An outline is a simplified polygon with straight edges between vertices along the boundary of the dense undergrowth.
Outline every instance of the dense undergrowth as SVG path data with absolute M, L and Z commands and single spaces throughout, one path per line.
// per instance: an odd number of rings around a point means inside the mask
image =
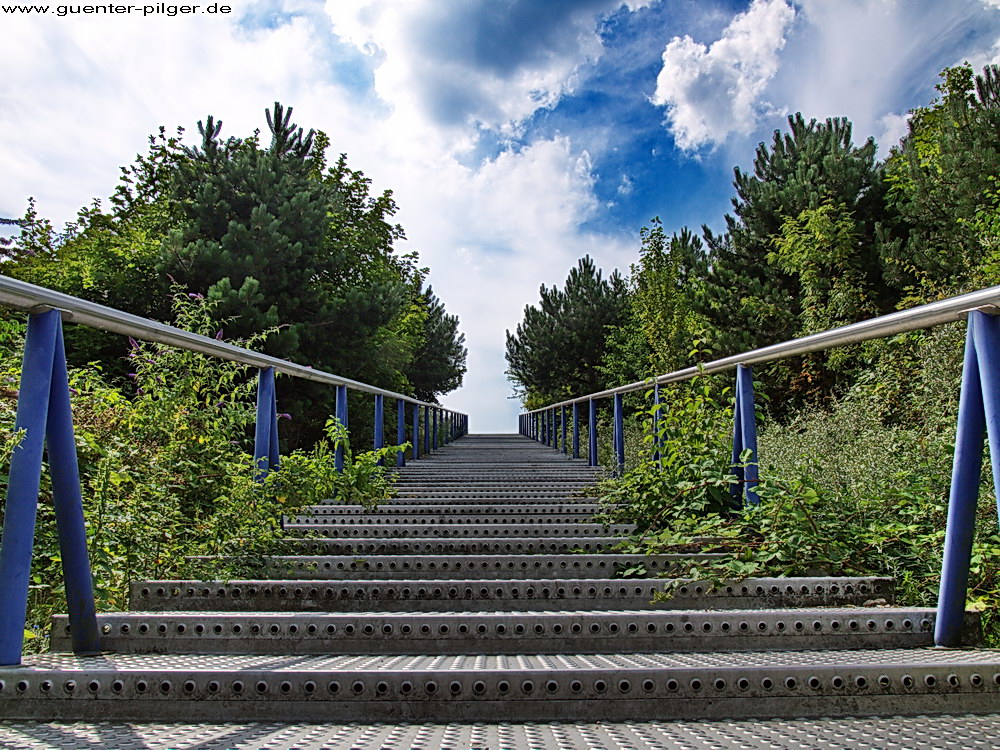
M 256 379 L 247 367 L 170 347 L 133 341 L 128 363 L 134 388 L 125 390 L 108 384 L 98 363 L 69 371 L 89 551 L 98 610 L 127 609 L 127 587 L 131 580 L 196 577 L 244 578 L 259 573 L 264 556 L 284 552 L 280 516 L 329 497 L 350 503 L 374 505 L 391 494 L 391 478 L 378 463 L 393 464 L 398 447 L 352 454 L 346 430 L 334 419 L 325 424 L 324 437 L 311 448 L 282 455 L 280 471 L 271 472 L 263 482 L 255 481 L 251 452 Z M 50 615 L 65 610 L 61 562 L 47 466 L 42 475 L 25 636 L 27 651 L 45 649 Z M 3 460 L 0 475 L 5 490 L 9 457 L 17 438 L 13 431 L 24 329 L 19 315 L 0 320 L 0 448 Z M 175 325 L 207 336 L 215 336 L 221 324 L 213 318 L 213 304 L 195 295 L 174 295 Z M 336 447 L 345 448 L 345 468 L 342 474 L 333 469 Z M 210 565 L 194 557 L 213 557 Z
M 717 562 L 692 565 L 685 576 L 712 580 L 781 575 L 887 575 L 897 579 L 897 601 L 907 605 L 934 606 L 938 595 L 961 366 L 963 323 L 874 344 L 867 354 L 873 363 L 868 375 L 835 401 L 798 412 L 789 423 L 769 418 L 769 404 L 759 404 L 759 504 L 734 509 L 732 497 L 737 478 L 730 467 L 732 396 L 720 376 L 703 377 L 669 388 L 659 408 L 659 458 L 654 458 L 651 399 L 629 427 L 629 443 L 637 450 L 622 476 L 602 482 L 598 493 L 608 505 L 607 517 L 637 523 L 640 532 L 627 546 L 628 551 L 661 552 L 683 549 L 728 553 Z M 985 463 L 969 589 L 969 606 L 982 610 L 988 643 L 1000 645 L 1000 625 L 992 614 L 1000 603 L 1000 545 L 993 482 Z

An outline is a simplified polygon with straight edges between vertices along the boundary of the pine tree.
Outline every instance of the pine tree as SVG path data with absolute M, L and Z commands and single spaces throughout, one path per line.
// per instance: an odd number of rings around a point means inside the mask
M 556 399 L 598 391 L 604 387 L 604 376 L 600 370 L 608 328 L 622 324 L 627 311 L 627 288 L 624 280 L 615 270 L 606 281 L 590 257 L 585 255 L 569 273 L 563 289 L 541 286 L 539 306 L 526 305 L 523 320 L 517 327 L 515 334 L 506 333 L 508 377 L 519 390 L 526 406 L 539 405 Z

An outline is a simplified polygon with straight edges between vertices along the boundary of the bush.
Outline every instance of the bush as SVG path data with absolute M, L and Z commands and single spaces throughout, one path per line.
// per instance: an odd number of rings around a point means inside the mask
M 933 607 L 937 601 L 947 509 L 961 361 L 961 326 L 943 326 L 925 334 L 909 334 L 873 348 L 875 362 L 844 397 L 830 404 L 800 410 L 785 424 L 763 416 L 759 419 L 760 505 L 734 508 L 727 504 L 736 479 L 729 466 L 731 403 L 725 392 L 698 385 L 698 378 L 661 408 L 662 467 L 653 461 L 648 441 L 640 462 L 619 478 L 607 480 L 599 488 L 610 517 L 638 523 L 639 533 L 625 548 L 642 552 L 697 550 L 727 553 L 719 561 L 694 565 L 685 575 L 713 580 L 782 575 L 868 575 L 896 577 L 899 603 Z M 1000 539 L 992 478 L 987 462 L 984 469 L 969 589 L 969 605 L 983 611 L 988 642 L 1000 645 L 1000 623 L 994 615 L 1000 600 Z
M 353 455 L 347 443 L 347 431 L 333 419 L 326 424 L 325 437 L 310 450 L 297 450 L 282 458 L 282 468 L 256 482 L 251 447 L 256 379 L 248 367 L 161 345 L 133 341 L 128 360 L 135 391 L 127 392 L 107 384 L 97 363 L 69 371 L 88 542 L 98 610 L 126 609 L 129 581 L 140 579 L 251 576 L 260 570 L 265 556 L 285 551 L 280 517 L 327 498 L 373 506 L 390 495 L 391 478 L 377 461 L 389 462 L 403 446 Z M 43 468 L 26 631 L 28 649 L 43 649 L 50 615 L 65 608 L 61 563 L 47 468 Z M 11 445 L 25 325 L 9 317 L 0 324 L 0 344 L 4 365 L 0 373 L 0 477 L 5 485 Z M 211 336 L 221 327 L 213 318 L 213 304 L 197 296 L 177 293 L 173 299 L 177 327 Z M 345 446 L 345 471 L 336 473 L 333 458 L 337 445 Z

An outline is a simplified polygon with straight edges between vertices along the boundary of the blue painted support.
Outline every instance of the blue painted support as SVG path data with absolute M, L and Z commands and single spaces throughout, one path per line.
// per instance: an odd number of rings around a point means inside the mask
M 737 366 L 736 401 L 734 411 L 733 446 L 732 457 L 733 472 L 740 482 L 732 487 L 733 504 L 738 507 L 742 506 L 744 497 L 746 501 L 752 504 L 759 504 L 759 497 L 754 489 L 758 482 L 758 466 L 756 422 L 751 368 L 741 364 Z M 740 465 L 742 452 L 750 450 L 749 460 L 745 468 Z
M 431 449 L 430 446 L 430 430 L 429 426 L 430 414 L 430 407 L 424 406 L 424 428 L 423 437 L 424 453 L 429 454 Z
M 384 447 L 384 398 L 382 394 L 375 394 L 374 419 L 374 437 L 373 444 L 375 451 Z M 379 458 L 378 465 L 383 465 L 383 460 Z
M 973 310 L 968 317 L 968 327 L 951 484 L 935 633 L 935 643 L 939 646 L 959 647 L 964 616 L 981 473 L 984 433 L 988 434 L 992 469 L 995 483 L 1000 479 L 1000 318 Z
M 348 416 L 347 385 L 338 385 L 336 393 L 336 417 L 345 430 L 348 429 Z M 338 473 L 342 473 L 344 466 L 344 450 L 343 446 L 338 446 L 335 455 L 335 468 Z
M 550 437 L 549 446 L 554 449 L 558 448 L 558 428 L 555 408 L 549 409 L 550 417 Z
M 24 437 L 12 452 L 0 557 L 0 666 L 15 666 L 21 659 L 43 451 L 47 443 L 55 513 L 59 536 L 73 646 L 76 653 L 99 653 L 100 645 L 94 605 L 92 577 L 87 550 L 82 501 L 66 369 L 60 311 L 51 311 L 29 315 L 15 425 L 15 430 L 24 430 Z
M 614 430 L 615 472 L 618 476 L 624 473 L 625 461 L 624 431 L 623 422 L 623 394 L 614 394 L 613 408 Z
M 259 369 L 256 414 L 254 460 L 256 481 L 263 481 L 269 472 L 280 468 L 275 387 L 275 375 L 273 367 Z
M 397 400 L 397 445 L 401 445 L 406 442 L 405 405 L 405 401 Z M 405 451 L 401 450 L 397 454 L 397 466 L 401 467 L 405 466 Z
M 443 414 L 443 426 L 442 430 L 443 434 L 443 441 L 446 446 L 451 442 L 449 429 L 450 425 L 450 413 L 446 409 Z
M 589 399 L 589 413 L 588 436 L 588 464 L 591 466 L 599 466 L 597 451 L 597 423 L 596 404 L 593 399 Z
M 652 421 L 653 443 L 653 459 L 654 463 L 658 464 L 659 468 L 663 468 L 663 465 L 661 452 L 662 442 L 660 434 L 660 423 L 661 419 L 660 414 L 661 396 L 659 383 L 655 383 L 653 393 L 653 412 Z
M 547 440 L 547 414 L 545 411 L 541 411 L 539 416 L 540 426 L 540 440 L 539 440 L 542 444 L 546 444 Z
M 580 452 L 579 427 L 580 423 L 579 416 L 579 403 L 573 403 L 573 452 L 572 457 L 576 459 L 580 458 Z
M 439 448 L 439 439 L 438 435 L 439 429 L 439 409 L 435 408 L 433 410 L 432 431 L 433 429 L 432 442 L 435 451 Z
M 413 424 L 412 428 L 413 442 L 412 455 L 413 459 L 420 459 L 420 415 L 419 410 L 420 408 L 418 404 L 413 404 L 412 413 Z
M 566 407 L 564 404 L 561 408 L 561 419 L 562 441 L 562 451 L 565 456 L 568 452 L 567 447 L 567 412 Z

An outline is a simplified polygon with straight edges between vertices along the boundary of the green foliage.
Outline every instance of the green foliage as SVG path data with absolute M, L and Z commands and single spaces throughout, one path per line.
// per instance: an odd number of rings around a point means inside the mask
M 75 428 L 90 555 L 99 609 L 125 609 L 130 580 L 195 577 L 247 577 L 258 573 L 264 556 L 284 551 L 281 514 L 293 514 L 306 505 L 328 498 L 371 506 L 388 497 L 391 479 L 377 461 L 390 462 L 402 445 L 374 453 L 346 454 L 344 474 L 335 472 L 333 458 L 335 447 L 346 439 L 346 432 L 336 422 L 327 425 L 325 438 L 308 450 L 296 450 L 282 457 L 282 469 L 270 473 L 264 482 L 255 481 L 250 430 L 256 417 L 253 400 L 255 380 L 243 366 L 160 345 L 132 342 L 128 362 L 135 386 L 125 389 L 108 384 L 98 366 L 70 369 Z M 30 648 L 42 648 L 50 614 L 65 609 L 61 564 L 47 468 L 43 471 L 29 603 Z M 0 476 L 5 484 L 14 417 L 24 325 L 4 318 L 0 333 L 3 368 L 0 372 Z M 177 326 L 211 336 L 220 326 L 214 315 L 217 304 L 194 295 L 176 294 L 173 301 Z
M 730 489 L 733 478 L 729 464 L 731 417 L 727 412 L 728 389 L 722 388 L 711 379 L 702 377 L 670 387 L 661 392 L 661 404 L 650 404 L 644 414 L 642 459 L 620 477 L 603 482 L 598 488 L 601 498 L 614 508 L 613 517 L 636 524 L 642 532 L 665 528 L 687 514 L 722 513 L 731 503 Z M 649 427 L 655 414 L 657 427 L 656 433 Z M 652 402 L 651 390 L 646 397 Z
M 526 305 L 524 320 L 517 327 L 515 335 L 506 332 L 507 377 L 521 390 L 526 405 L 549 403 L 562 397 L 586 394 L 600 389 L 603 380 L 598 368 L 604 352 L 604 343 L 607 329 L 620 324 L 627 309 L 627 291 L 625 282 L 616 271 L 605 281 L 590 256 L 585 256 L 569 273 L 564 288 L 540 286 L 540 306 Z
M 170 317 L 168 290 L 172 280 L 219 303 L 220 314 L 229 319 L 227 335 L 246 338 L 270 331 L 260 346 L 268 353 L 396 391 L 431 400 L 460 386 L 467 356 L 457 320 L 423 283 L 429 269 L 419 267 L 415 254 L 399 255 L 394 247 L 405 235 L 393 220 L 397 207 L 390 190 L 373 196 L 370 178 L 348 166 L 345 154 L 327 165 L 328 136 L 294 126 L 290 110 L 277 103 L 265 113 L 271 141 L 264 146 L 256 133 L 246 138 L 222 137 L 222 122 L 211 116 L 199 123 L 200 142 L 194 147 L 182 144 L 182 129 L 168 138 L 164 129 L 150 139 L 149 150 L 126 169 L 106 212 L 97 201 L 61 234 L 37 214 L 30 200 L 19 239 L 1 250 L 5 274 L 162 321 Z M 297 383 L 294 388 L 279 380 L 279 402 L 294 418 L 283 436 L 284 445 L 308 445 L 322 436 L 324 419 L 334 410 L 330 389 L 311 383 Z M 122 339 L 82 328 L 68 332 L 70 364 L 100 361 L 111 379 L 125 378 Z M 356 435 L 367 439 L 373 431 L 369 407 L 351 422 Z
M 1000 125 L 1000 68 L 992 64 L 975 77 L 972 68 L 967 64 L 944 70 L 937 88 L 941 96 L 929 105 L 911 112 L 908 134 L 886 162 L 886 177 L 891 205 L 899 218 L 891 227 L 892 244 L 886 260 L 902 284 L 908 285 L 917 299 L 932 299 L 951 290 L 997 283 L 996 261 L 990 244 L 992 217 L 996 215 L 996 202 L 991 196 L 1000 175 L 1000 147 L 995 136 Z

